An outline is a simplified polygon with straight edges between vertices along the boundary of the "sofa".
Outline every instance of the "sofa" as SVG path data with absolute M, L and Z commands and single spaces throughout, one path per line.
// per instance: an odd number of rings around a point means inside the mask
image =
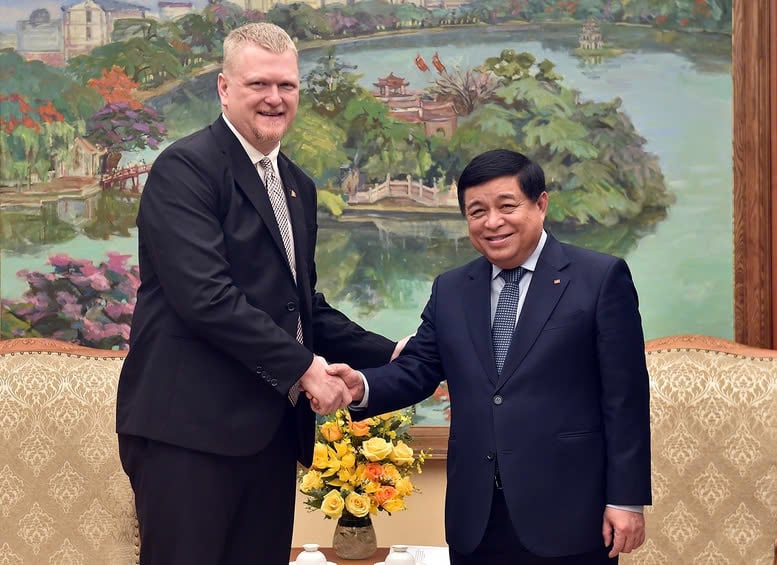
M 651 381 L 651 410 L 654 506 L 646 508 L 648 540 L 640 549 L 620 560 L 625 565 L 767 565 L 772 563 L 774 537 L 777 532 L 777 351 L 752 348 L 715 338 L 685 335 L 653 340 L 645 344 Z M 124 356 L 122 352 L 97 350 L 45 339 L 17 339 L 0 342 L 0 565 L 138 565 L 139 538 L 130 485 L 119 463 L 114 425 L 116 382 Z

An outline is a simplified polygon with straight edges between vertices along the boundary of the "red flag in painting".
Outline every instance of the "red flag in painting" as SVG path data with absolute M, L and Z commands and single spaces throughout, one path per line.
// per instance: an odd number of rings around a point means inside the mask
M 435 52 L 432 59 L 432 62 L 435 68 L 437 69 L 438 73 L 442 73 L 446 71 L 446 69 L 444 65 L 441 61 L 437 52 Z
M 429 68 L 427 64 L 423 58 L 420 54 L 417 54 L 415 61 L 416 66 L 423 72 L 425 72 L 429 70 Z

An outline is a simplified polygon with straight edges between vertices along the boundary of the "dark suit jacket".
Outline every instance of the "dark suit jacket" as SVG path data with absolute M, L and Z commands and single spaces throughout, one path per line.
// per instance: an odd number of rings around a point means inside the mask
M 447 543 L 460 553 L 471 553 L 481 541 L 488 519 L 497 460 L 512 521 L 522 543 L 533 553 L 547 557 L 584 553 L 602 546 L 602 516 L 606 504 L 637 505 L 650 504 L 649 389 L 637 296 L 625 261 L 561 243 L 549 236 L 532 278 L 502 374 L 498 378 L 490 338 L 490 295 L 491 265 L 484 257 L 436 278 L 417 333 L 396 361 L 384 367 L 364 371 L 370 387 L 368 415 L 377 414 L 418 402 L 432 393 L 440 380 L 447 379 L 452 413 L 447 465 L 446 530 Z
M 395 343 L 361 328 L 332 307 L 315 291 L 316 191 L 312 180 L 281 153 L 277 162 L 286 193 L 295 242 L 297 281 L 295 285 L 269 198 L 256 170 L 236 137 L 220 117 L 210 126 L 169 146 L 155 161 L 142 195 L 138 218 L 141 283 L 133 319 L 129 352 L 120 377 L 117 406 L 117 431 L 216 454 L 243 455 L 259 452 L 273 437 L 289 404 L 286 393 L 312 362 L 313 351 L 333 361 L 375 366 L 388 362 Z M 303 394 L 297 407 L 301 462 L 310 464 L 314 438 L 314 416 Z M 303 322 L 304 347 L 295 341 L 298 314 Z

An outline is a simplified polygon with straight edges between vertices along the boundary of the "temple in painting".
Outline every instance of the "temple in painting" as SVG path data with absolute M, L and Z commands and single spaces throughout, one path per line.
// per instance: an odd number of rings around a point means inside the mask
M 594 19 L 588 19 L 584 23 L 578 38 L 579 42 L 579 48 L 585 50 L 593 50 L 602 49 L 604 45 L 603 37 L 598 24 Z
M 409 82 L 391 72 L 388 76 L 379 78 L 377 82 L 372 84 L 378 89 L 373 92 L 374 96 L 388 106 L 390 115 L 406 122 L 423 124 L 424 130 L 427 135 L 441 135 L 447 139 L 451 138 L 457 127 L 457 117 L 452 102 L 430 100 L 423 97 L 423 91 L 408 89 Z

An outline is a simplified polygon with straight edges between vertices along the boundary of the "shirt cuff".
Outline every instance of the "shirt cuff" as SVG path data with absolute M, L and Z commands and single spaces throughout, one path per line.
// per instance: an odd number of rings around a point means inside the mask
M 364 395 L 361 401 L 357 403 L 355 402 L 350 404 L 349 408 L 353 410 L 365 409 L 368 407 L 369 395 L 369 385 L 367 380 L 365 376 L 361 371 L 356 371 L 362 379 L 364 387 Z
M 631 512 L 643 514 L 644 506 L 640 505 L 620 505 L 608 504 L 605 506 L 612 508 L 621 510 L 625 510 Z

